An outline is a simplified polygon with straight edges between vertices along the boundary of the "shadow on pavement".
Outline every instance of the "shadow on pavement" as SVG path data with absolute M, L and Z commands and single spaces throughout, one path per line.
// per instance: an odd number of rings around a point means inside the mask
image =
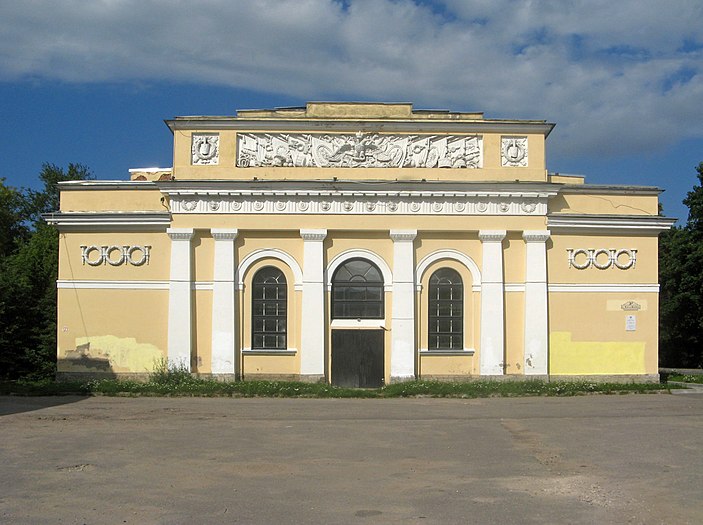
M 78 402 L 86 399 L 90 396 L 71 395 L 51 396 L 21 396 L 10 395 L 6 396 L 0 396 L 0 416 L 33 411 Z

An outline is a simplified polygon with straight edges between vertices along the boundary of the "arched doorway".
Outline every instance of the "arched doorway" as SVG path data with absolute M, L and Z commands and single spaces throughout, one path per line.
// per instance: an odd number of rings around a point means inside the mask
M 384 330 L 378 329 L 347 328 L 348 324 L 343 328 L 333 328 L 332 333 L 331 366 L 331 380 L 334 385 L 352 387 L 379 387 L 383 385 L 384 371 Z M 338 267 L 332 278 L 331 316 L 333 321 L 357 321 L 360 325 L 362 320 L 384 319 L 384 281 L 379 268 L 368 260 L 361 258 L 353 258 Z

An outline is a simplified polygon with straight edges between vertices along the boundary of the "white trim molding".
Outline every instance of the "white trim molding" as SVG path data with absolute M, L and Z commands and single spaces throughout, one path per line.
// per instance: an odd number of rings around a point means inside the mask
M 650 215 L 624 215 L 620 216 L 610 215 L 595 216 L 591 215 L 562 215 L 552 214 L 547 217 L 548 228 L 554 233 L 599 233 L 604 235 L 623 234 L 657 234 L 671 228 L 677 219 Z
M 114 212 L 61 212 L 49 213 L 42 216 L 47 223 L 56 226 L 62 231 L 73 231 L 90 230 L 109 231 L 113 230 L 128 231 L 154 230 L 164 231 L 171 224 L 171 214 L 167 212 L 139 211 L 116 211 Z
M 385 319 L 335 319 L 331 321 L 331 329 L 382 329 L 385 331 L 389 331 L 385 326 Z
M 481 277 L 481 273 L 479 267 L 472 258 L 465 254 L 456 250 L 450 249 L 446 249 L 433 252 L 424 257 L 417 266 L 416 273 L 416 287 L 417 291 L 421 291 L 421 285 L 424 274 L 429 266 L 440 260 L 447 259 L 457 261 L 467 268 L 471 274 L 472 278 L 472 291 L 480 291 Z
M 331 292 L 332 286 L 332 278 L 336 269 L 350 259 L 357 258 L 367 259 L 375 264 L 380 270 L 384 280 L 384 291 L 392 291 L 393 287 L 393 274 L 390 268 L 384 259 L 372 251 L 364 249 L 351 249 L 340 253 L 331 260 L 328 265 L 326 270 L 325 281 L 327 286 L 327 290 Z
M 169 281 L 140 281 L 136 280 L 126 281 L 104 280 L 83 280 L 61 279 L 56 281 L 57 289 L 104 289 L 127 290 L 169 290 Z
M 550 283 L 548 286 L 549 293 L 561 293 L 565 292 L 586 293 L 658 293 L 660 288 L 659 284 L 655 283 L 629 284 L 631 283 L 606 283 L 602 284 L 594 283 Z
M 266 258 L 274 258 L 279 260 L 286 264 L 292 270 L 294 277 L 294 290 L 302 290 L 303 282 L 303 273 L 301 267 L 295 259 L 285 251 L 275 248 L 269 249 L 259 249 L 254 251 L 243 258 L 238 268 L 236 279 L 239 291 L 244 289 L 244 276 L 250 266 L 259 260 Z

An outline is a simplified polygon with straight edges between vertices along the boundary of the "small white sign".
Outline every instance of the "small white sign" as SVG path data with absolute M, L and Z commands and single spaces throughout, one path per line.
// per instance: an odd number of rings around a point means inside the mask
M 626 321 L 626 331 L 636 331 L 636 316 L 634 315 L 627 315 L 625 319 Z

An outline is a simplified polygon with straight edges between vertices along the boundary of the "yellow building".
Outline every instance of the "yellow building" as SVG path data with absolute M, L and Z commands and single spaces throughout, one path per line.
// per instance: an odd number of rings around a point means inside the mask
M 544 142 L 555 125 L 542 121 L 485 119 L 482 114 L 414 110 L 410 104 L 308 103 L 306 107 L 239 111 L 236 117 L 179 117 L 166 122 L 174 137 L 173 168 L 131 170 L 130 181 L 82 181 L 61 183 L 61 210 L 47 219 L 61 231 L 58 291 L 58 371 L 60 375 L 147 374 L 162 359 L 208 377 L 322 380 L 341 385 L 372 386 L 415 378 L 465 379 L 481 377 L 585 377 L 603 380 L 645 380 L 657 378 L 658 332 L 657 236 L 674 222 L 658 214 L 658 188 L 585 184 L 583 178 L 547 173 Z

